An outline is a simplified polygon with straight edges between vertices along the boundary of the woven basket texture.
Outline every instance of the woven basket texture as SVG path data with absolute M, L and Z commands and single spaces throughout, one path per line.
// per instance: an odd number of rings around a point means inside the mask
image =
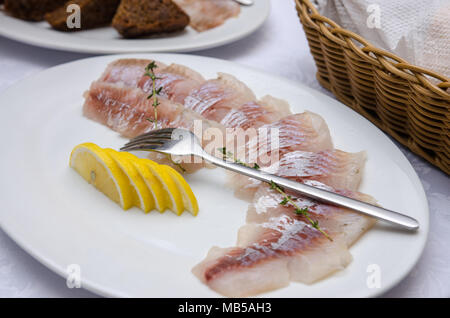
M 364 116 L 381 129 L 408 148 L 445 172 L 450 175 L 450 80 L 444 76 L 414 65 L 391 53 L 377 48 L 353 32 L 343 29 L 333 21 L 321 15 L 309 0 L 295 0 L 296 8 L 317 67 L 317 78 L 321 85 L 332 92 L 342 102 Z

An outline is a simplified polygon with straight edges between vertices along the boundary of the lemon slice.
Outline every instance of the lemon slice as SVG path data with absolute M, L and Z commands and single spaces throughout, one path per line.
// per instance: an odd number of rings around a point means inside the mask
M 148 165 L 154 166 L 158 165 L 157 163 L 147 159 L 141 159 L 134 155 L 126 152 L 122 152 L 121 154 L 127 157 L 137 170 L 140 175 L 146 184 L 146 185 L 149 190 L 153 200 L 155 206 L 158 211 L 163 212 L 168 206 L 168 205 L 165 199 L 165 191 L 161 183 L 153 174 Z
M 164 205 L 163 196 L 163 190 L 161 186 L 155 181 L 157 181 L 146 165 L 141 163 L 141 159 L 133 154 L 126 152 L 120 152 L 120 155 L 131 163 L 137 171 L 144 182 L 147 189 L 141 193 L 142 196 L 149 197 L 151 204 L 151 210 L 155 209 L 155 206 L 159 211 L 161 208 L 165 209 Z M 144 212 L 149 212 L 148 210 Z
M 197 200 L 191 188 L 184 178 L 179 174 L 176 170 L 169 166 L 164 166 L 165 169 L 172 178 L 176 185 L 182 197 L 183 202 L 184 206 L 189 212 L 195 216 L 198 214 L 199 209 Z
M 75 146 L 70 157 L 70 166 L 76 170 L 82 177 L 126 210 L 133 206 L 141 208 L 146 213 L 156 208 L 161 212 L 170 209 L 177 215 L 181 215 L 185 209 L 195 216 L 199 209 L 197 201 L 189 185 L 179 173 L 171 167 L 166 165 L 161 165 L 148 159 L 141 159 L 127 152 L 119 152 L 109 148 L 103 149 L 92 143 L 86 143 Z
M 130 161 L 130 154 L 118 152 L 112 149 L 104 149 L 105 152 L 113 159 L 123 172 L 128 178 L 129 183 L 130 187 L 134 200 L 134 206 L 141 208 L 144 212 L 148 212 L 153 209 L 154 209 L 155 205 L 152 195 L 147 187 L 145 182 L 135 167 Z M 137 158 L 133 160 L 137 160 Z
M 165 165 L 155 165 L 149 164 L 147 165 L 152 173 L 160 182 L 164 191 L 164 195 L 166 199 L 167 207 L 177 215 L 181 215 L 184 210 L 184 206 L 182 197 L 175 182 L 171 176 L 165 168 Z
M 151 192 L 155 201 L 155 205 L 159 212 L 164 212 L 169 206 L 167 195 L 165 190 L 159 178 L 155 177 L 156 170 L 149 168 L 154 167 L 158 165 L 158 164 L 150 160 L 146 159 L 139 159 L 135 164 L 139 165 L 142 169 L 138 169 Z
M 103 149 L 92 143 L 84 143 L 75 147 L 72 152 L 70 158 L 70 166 L 76 170 L 82 177 L 111 199 L 120 205 L 125 210 L 130 208 L 133 204 L 133 198 L 129 185 L 128 178 L 109 155 L 103 151 Z

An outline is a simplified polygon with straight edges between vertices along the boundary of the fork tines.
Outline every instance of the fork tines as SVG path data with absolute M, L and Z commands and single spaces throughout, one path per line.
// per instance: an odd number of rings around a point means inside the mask
M 170 138 L 175 128 L 164 128 L 166 129 L 161 129 L 148 132 L 138 136 L 130 140 L 131 141 L 135 141 L 145 139 L 148 137 L 163 137 Z
M 146 133 L 138 136 L 132 139 L 127 143 L 120 149 L 121 151 L 142 150 L 153 150 L 157 149 L 163 145 L 165 141 L 171 140 L 172 134 L 175 128 L 165 128 Z

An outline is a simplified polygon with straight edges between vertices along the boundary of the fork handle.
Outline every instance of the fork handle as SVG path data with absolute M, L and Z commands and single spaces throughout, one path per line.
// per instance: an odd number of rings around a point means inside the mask
M 274 182 L 281 187 L 320 201 L 344 207 L 399 226 L 414 231 L 419 228 L 419 224 L 417 220 L 406 215 L 370 204 L 354 199 L 343 196 L 336 193 L 297 182 L 281 177 L 235 163 L 231 163 L 203 152 L 202 157 L 215 165 L 231 171 L 239 173 L 258 180 L 268 183 Z

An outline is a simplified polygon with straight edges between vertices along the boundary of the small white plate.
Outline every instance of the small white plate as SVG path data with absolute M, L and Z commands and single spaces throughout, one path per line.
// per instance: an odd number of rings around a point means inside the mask
M 77 32 L 62 32 L 52 29 L 47 22 L 30 22 L 14 18 L 0 11 L 0 35 L 22 42 L 42 47 L 67 51 L 99 54 L 153 52 L 185 52 L 205 49 L 219 46 L 236 41 L 250 34 L 258 29 L 268 17 L 270 10 L 270 0 L 256 0 L 253 6 L 241 6 L 241 14 L 236 18 L 228 19 L 222 26 L 203 32 L 198 32 L 188 26 L 183 32 L 158 38 L 124 39 L 111 27 L 107 27 Z
M 199 199 L 200 213 L 196 218 L 185 212 L 180 218 L 169 212 L 145 214 L 135 208 L 125 212 L 103 195 L 97 192 L 68 166 L 69 155 L 73 147 L 81 142 L 92 141 L 104 147 L 118 148 L 126 141 L 113 131 L 82 116 L 83 93 L 102 72 L 107 64 L 119 56 L 107 56 L 81 60 L 52 68 L 25 80 L 4 92 L 0 98 L 0 144 L 2 148 L 0 159 L 0 226 L 23 248 L 41 262 L 62 276 L 67 276 L 67 266 L 77 263 L 81 269 L 82 286 L 98 294 L 110 296 L 213 297 L 218 295 L 199 282 L 191 273 L 191 268 L 203 259 L 211 246 L 229 247 L 234 245 L 239 227 L 244 224 L 247 204 L 237 199 L 224 186 L 224 173 L 219 169 L 202 171 L 186 177 Z M 300 84 L 226 61 L 189 55 L 155 54 L 120 56 L 156 59 L 166 63 L 180 63 L 191 67 L 209 78 L 215 77 L 216 72 L 229 72 L 249 85 L 259 97 L 269 94 L 286 99 L 295 113 L 310 110 L 323 116 L 329 125 L 336 148 L 351 152 L 367 150 L 368 158 L 361 191 L 374 196 L 384 207 L 405 213 L 419 220 L 421 229 L 415 233 L 408 233 L 380 223 L 350 249 L 354 259 L 346 269 L 320 282 L 309 286 L 298 283 L 263 295 L 271 297 L 362 297 L 378 295 L 398 283 L 412 268 L 421 254 L 427 238 L 429 219 L 427 201 L 421 184 L 411 165 L 391 140 L 367 120 L 339 102 Z M 379 274 L 381 286 L 367 284 L 368 277 Z

